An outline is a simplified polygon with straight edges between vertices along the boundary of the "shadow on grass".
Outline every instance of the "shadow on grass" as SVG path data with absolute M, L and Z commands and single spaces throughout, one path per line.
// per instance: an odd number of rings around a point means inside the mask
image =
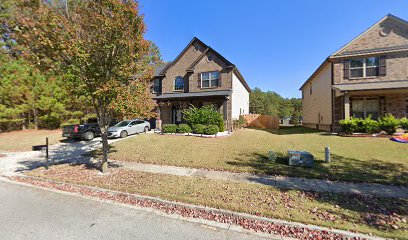
M 330 135 L 329 133 L 320 131 L 315 129 L 307 128 L 305 128 L 301 126 L 280 126 L 280 128 L 278 129 L 267 129 L 251 127 L 247 127 L 248 129 L 252 129 L 259 130 L 274 134 L 281 135 L 304 134 L 314 134 L 318 133 L 322 135 Z
M 313 168 L 300 167 L 287 165 L 286 161 L 286 157 L 284 153 L 278 153 L 278 157 L 276 161 L 270 161 L 266 154 L 255 153 L 240 156 L 231 161 L 225 162 L 236 167 L 251 168 L 255 174 L 278 175 L 293 177 L 299 177 L 317 179 L 325 179 L 335 181 L 355 182 L 366 183 L 375 183 L 408 186 L 408 172 L 404 171 L 404 165 L 400 164 L 386 162 L 375 159 L 368 161 L 362 161 L 357 159 L 344 157 L 334 154 L 331 155 L 332 163 L 327 163 L 320 159 L 315 159 L 315 164 Z

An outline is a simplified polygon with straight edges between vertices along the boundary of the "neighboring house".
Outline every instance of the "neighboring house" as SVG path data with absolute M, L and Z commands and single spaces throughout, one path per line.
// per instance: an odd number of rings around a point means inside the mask
M 249 113 L 249 95 L 250 89 L 244 78 L 235 65 L 230 62 L 217 52 L 205 44 L 197 38 L 193 39 L 176 58 L 174 61 L 162 65 L 157 68 L 151 83 L 152 98 L 156 100 L 158 104 L 158 112 L 163 124 L 170 123 L 178 124 L 183 122 L 182 111 L 192 105 L 199 107 L 207 105 L 212 105 L 222 113 L 227 129 L 231 129 L 232 124 L 232 120 L 238 119 L 239 115 Z
M 303 111 L 303 126 L 329 131 L 339 131 L 339 120 L 354 117 L 364 118 L 370 116 L 374 119 L 389 113 L 397 117 L 403 117 L 408 115 L 408 22 L 392 15 L 387 15 L 339 50 L 329 56 L 301 87 Z

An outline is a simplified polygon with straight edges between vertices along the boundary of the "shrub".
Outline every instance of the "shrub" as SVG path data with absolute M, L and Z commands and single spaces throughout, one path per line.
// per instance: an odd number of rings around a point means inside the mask
M 164 124 L 162 127 L 162 132 L 165 133 L 176 133 L 178 128 L 177 125 L 173 124 Z
M 393 134 L 396 132 L 396 128 L 397 128 L 400 122 L 394 116 L 390 114 L 386 114 L 386 115 L 380 118 L 379 120 L 379 124 L 380 130 L 387 132 L 389 134 Z
M 190 133 L 192 131 L 191 127 L 187 124 L 180 124 L 177 129 L 177 132 L 180 133 Z
M 225 127 L 223 119 L 221 119 L 218 123 L 218 127 L 220 132 L 224 132 L 225 131 Z
M 401 118 L 400 121 L 400 125 L 403 129 L 408 130 L 408 118 L 404 117 L 405 118 Z
M 216 125 L 222 130 L 224 130 L 224 123 L 222 114 L 217 111 L 214 107 L 210 106 L 204 106 L 200 108 L 197 108 L 193 106 L 191 106 L 187 109 L 183 110 L 183 117 L 186 122 L 191 126 L 198 124 L 209 125 Z
M 358 121 L 354 118 L 350 118 L 350 119 L 339 120 L 341 121 L 339 122 L 343 133 L 344 131 L 347 134 L 351 134 L 355 132 L 358 128 L 357 123 L 358 125 Z
M 194 133 L 199 134 L 204 134 L 206 126 L 201 124 L 194 124 L 192 128 Z
M 370 115 L 369 117 L 365 119 L 360 121 L 361 124 L 364 131 L 365 132 L 370 134 L 379 132 L 379 122 L 370 118 L 372 117 Z
M 219 129 L 217 125 L 209 125 L 205 127 L 204 132 L 207 135 L 213 135 L 218 133 L 219 131 Z

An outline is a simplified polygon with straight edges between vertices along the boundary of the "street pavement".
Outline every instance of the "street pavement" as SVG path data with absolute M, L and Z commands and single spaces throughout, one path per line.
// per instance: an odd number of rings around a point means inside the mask
M 180 239 L 212 239 L 251 239 L 255 240 L 264 238 L 248 233 L 231 231 L 158 215 L 154 213 L 78 197 L 0 181 L 0 239 L 12 240 L 17 239 L 42 239 L 46 240 L 67 239 L 141 239 L 145 240 L 154 239 L 176 240 Z

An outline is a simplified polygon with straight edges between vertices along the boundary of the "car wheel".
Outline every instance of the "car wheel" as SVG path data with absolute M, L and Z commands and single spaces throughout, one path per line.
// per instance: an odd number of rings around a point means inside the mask
M 95 135 L 93 132 L 87 132 L 83 134 L 82 137 L 83 140 L 90 141 L 94 139 Z
M 124 138 L 128 136 L 128 135 L 127 131 L 121 131 L 120 136 L 120 138 Z
M 145 126 L 144 131 L 144 133 L 147 133 L 149 131 L 149 127 L 147 126 Z

